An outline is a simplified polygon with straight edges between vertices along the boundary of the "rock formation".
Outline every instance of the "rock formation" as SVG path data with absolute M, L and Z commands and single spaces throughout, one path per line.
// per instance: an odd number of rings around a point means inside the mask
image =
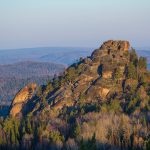
M 105 148 L 103 149 L 140 149 L 145 148 L 145 143 L 149 142 L 150 112 L 150 73 L 146 68 L 146 59 L 142 57 L 138 57 L 134 49 L 128 50 L 130 49 L 130 45 L 128 41 L 111 41 L 104 42 L 101 47 L 93 51 L 92 55 L 77 62 L 68 67 L 62 75 L 55 77 L 45 85 L 40 86 L 36 91 L 36 84 L 31 84 L 22 89 L 13 100 L 10 112 L 10 116 L 17 117 L 15 118 L 9 117 L 3 125 L 0 124 L 4 130 L 0 130 L 2 134 L 1 139 L 4 137 L 8 140 L 8 145 L 13 144 L 19 145 L 19 149 L 24 143 L 23 149 L 38 149 L 42 148 L 57 149 L 77 149 L 83 146 L 83 149 L 96 149 L 97 142 L 99 146 L 97 149 Z M 67 146 L 69 138 L 75 142 L 69 142 L 69 145 Z M 16 138 L 12 138 L 12 136 L 14 132 Z M 53 147 L 55 143 L 58 144 L 56 148 Z M 17 138 L 19 142 L 15 142 Z M 88 146 L 84 147 L 85 143 Z M 86 143 L 89 141 L 90 145 Z
M 27 102 L 27 101 L 31 99 L 35 93 L 37 86 L 34 82 L 33 84 L 29 84 L 19 91 L 16 95 L 13 101 L 12 102 L 10 111 L 10 115 L 13 117 L 17 116 L 20 112 L 21 114 L 22 109 Z
M 129 63 L 129 54 L 128 50 L 130 49 L 130 45 L 128 41 L 114 41 L 110 40 L 103 43 L 101 47 L 93 52 L 91 56 L 84 59 L 76 64 L 72 65 L 67 69 L 62 77 L 64 81 L 60 80 L 58 81 L 61 85 L 51 93 L 47 93 L 46 98 L 48 102 L 50 110 L 52 108 L 56 110 L 60 110 L 64 107 L 72 107 L 76 105 L 82 101 L 86 104 L 98 101 L 104 101 L 109 98 L 112 94 L 116 92 L 120 92 L 123 80 L 126 78 L 124 74 L 126 65 Z M 32 84 L 33 85 L 28 86 L 23 89 L 18 93 L 13 101 L 11 110 L 9 115 L 16 116 L 20 112 L 24 104 L 30 99 L 31 99 L 36 88 L 36 85 Z M 30 111 L 34 112 L 40 110 L 39 99 L 35 108 Z M 117 74 L 117 79 L 115 79 L 115 74 Z M 115 73 L 118 71 L 120 73 Z M 30 93 L 31 90 L 31 95 Z
M 130 45 L 128 41 L 115 41 L 109 40 L 111 41 L 104 42 L 100 48 L 95 50 L 90 57 L 84 59 L 75 66 L 70 66 L 66 71 L 66 73 L 63 78 L 67 78 L 66 77 L 68 73 L 71 68 L 75 68 L 76 71 L 80 70 L 78 74 L 71 82 L 63 84 L 52 96 L 48 97 L 49 103 L 52 103 L 51 107 L 55 108 L 57 111 L 57 109 L 61 109 L 65 106 L 71 107 L 76 105 L 80 100 L 81 99 L 85 99 L 84 103 L 90 103 L 94 101 L 100 100 L 101 101 L 107 99 L 110 95 L 116 91 L 118 91 L 122 85 L 121 84 L 125 77 L 124 75 L 125 67 L 128 64 L 129 60 L 129 54 L 128 50 L 130 49 Z M 113 77 L 115 73 L 116 70 L 119 70 L 120 75 L 121 76 L 117 78 L 117 81 L 114 81 Z M 80 97 L 85 97 L 83 98 Z

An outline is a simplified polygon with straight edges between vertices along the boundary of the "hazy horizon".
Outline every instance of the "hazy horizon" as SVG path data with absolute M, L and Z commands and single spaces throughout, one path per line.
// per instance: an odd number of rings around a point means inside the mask
M 42 49 L 49 48 L 68 48 L 66 49 L 71 48 L 84 48 L 82 50 L 88 51 L 86 50 L 89 49 L 94 50 L 100 47 L 102 45 L 100 45 L 96 47 L 92 47 L 78 46 L 53 46 L 39 47 L 25 47 L 11 48 L 6 48 L 0 49 L 0 51 L 4 51 L 7 50 L 5 51 L 14 50 L 18 50 L 33 49 L 40 49 L 44 48 Z M 137 51 L 142 51 L 140 50 L 145 51 L 150 51 L 150 46 L 142 47 L 133 47 L 131 44 L 131 47 L 135 49 Z
M 4 1 L 0 1 L 0 49 L 10 49 L 42 47 L 99 47 L 103 41 L 111 39 L 115 40 L 117 39 L 126 40 L 130 41 L 133 47 L 150 47 L 149 38 L 150 40 L 150 30 L 148 30 L 150 25 L 150 21 L 149 17 L 150 11 L 149 7 L 150 5 L 150 0 L 128 0 L 124 1 L 116 0 L 111 1 L 109 0 L 101 1 L 103 0 L 78 0 L 74 1 L 66 0 L 47 0 L 43 1 L 39 0 L 21 0 L 23 1 L 16 0 L 10 1 L 6 0 Z

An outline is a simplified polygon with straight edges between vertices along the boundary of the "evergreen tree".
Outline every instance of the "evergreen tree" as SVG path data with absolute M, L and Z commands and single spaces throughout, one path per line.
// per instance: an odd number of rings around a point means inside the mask
M 38 89 L 37 94 L 38 97 L 41 97 L 43 93 L 43 90 L 41 85 Z
M 96 150 L 97 149 L 96 144 L 96 142 L 95 133 L 94 133 L 91 139 L 90 141 L 89 139 L 88 145 L 88 149 L 91 150 Z
M 15 144 L 15 138 L 16 140 L 15 134 L 13 129 L 11 129 L 10 132 L 10 138 L 11 144 Z
M 128 67 L 127 68 L 127 73 L 126 71 L 127 74 L 126 75 L 128 79 L 132 78 L 133 79 L 137 79 L 137 72 L 135 66 L 134 67 L 133 63 L 129 63 Z
M 26 125 L 26 130 L 30 135 L 32 133 L 32 129 L 30 120 L 31 119 L 27 118 Z
M 41 103 L 43 108 L 49 105 L 48 104 L 48 103 L 45 97 L 42 97 L 41 99 Z
M 135 49 L 132 48 L 130 52 L 130 62 L 132 62 L 135 67 L 137 67 L 138 61 L 138 57 L 136 53 Z
M 116 112 L 121 111 L 121 108 L 120 103 L 118 99 L 114 99 L 110 104 L 109 111 Z
M 147 59 L 144 57 L 140 57 L 138 63 L 139 70 L 140 69 L 146 69 L 147 67 Z
M 78 137 L 79 136 L 81 132 L 81 128 L 78 122 L 76 121 L 74 129 L 74 134 L 73 132 L 74 137 Z
M 79 150 L 87 150 L 86 147 L 85 142 L 84 144 L 83 138 L 82 138 L 79 145 Z
M 46 87 L 45 94 L 46 94 L 52 91 L 53 89 L 52 83 L 50 82 L 49 81 Z
M 0 130 L 0 145 L 4 144 L 3 143 L 2 130 Z M 0 128 L 1 128 L 1 127 L 0 126 Z
M 58 88 L 60 84 L 57 77 L 54 77 L 53 82 L 53 88 L 56 89 Z
M 117 79 L 116 80 L 120 78 L 121 76 L 122 78 L 122 76 L 121 72 L 119 68 L 116 68 L 113 73 L 113 79 Z

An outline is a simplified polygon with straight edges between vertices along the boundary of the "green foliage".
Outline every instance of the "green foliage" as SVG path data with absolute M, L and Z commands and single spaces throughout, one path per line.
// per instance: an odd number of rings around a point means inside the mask
M 9 141 L 10 143 L 14 145 L 18 145 L 19 143 L 20 136 L 19 131 L 20 124 L 19 120 L 18 120 L 14 118 L 10 119 L 11 118 L 7 119 L 6 119 L 3 125 L 3 129 L 6 134 L 6 137 L 7 141 L 5 141 L 4 139 L 3 144 L 5 144 L 5 142 Z
M 56 89 L 60 86 L 60 82 L 59 82 L 58 78 L 54 77 L 53 82 L 53 88 Z
M 85 95 L 86 94 L 81 93 L 79 97 L 78 103 L 80 104 L 80 108 L 81 107 L 84 105 Z
M 118 99 L 114 99 L 116 100 L 112 100 L 111 104 L 110 102 L 109 110 L 113 112 L 120 112 L 122 109 L 120 105 L 120 103 Z
M 44 107 L 48 106 L 48 103 L 46 98 L 44 97 L 42 97 L 41 100 L 41 104 L 42 108 L 46 108 Z
M 48 83 L 44 92 L 45 96 L 46 95 L 51 92 L 52 92 L 54 88 L 53 87 L 51 82 L 48 82 Z
M 14 144 L 15 142 L 15 134 L 13 129 L 11 129 L 10 132 L 10 138 L 11 144 Z
M 27 118 L 26 123 L 26 129 L 27 133 L 31 134 L 32 132 L 31 122 L 30 118 Z
M 133 99 L 129 101 L 129 103 L 127 107 L 127 112 L 130 113 L 131 113 L 131 110 L 133 112 L 135 108 L 138 101 L 138 99 L 137 98 L 133 98 Z
M 65 75 L 66 80 L 71 82 L 74 81 L 75 78 L 77 73 L 76 74 L 76 69 L 73 67 L 69 67 L 71 68 L 68 68 L 66 76 Z
M 150 150 L 150 138 L 148 138 L 145 142 L 145 146 L 144 150 Z
M 134 63 L 129 63 L 129 65 L 127 67 L 126 75 L 128 79 L 137 79 L 137 71 L 134 65 L 132 64 Z
M 38 90 L 36 95 L 39 97 L 41 97 L 43 93 L 43 91 L 42 86 L 39 86 Z
M 122 77 L 122 76 L 121 72 L 119 68 L 116 68 L 113 73 L 113 79 L 117 80 L 118 79 L 121 77 Z
M 140 57 L 138 63 L 139 70 L 140 69 L 146 69 L 147 67 L 147 59 L 144 57 Z
M 112 101 L 108 104 L 104 103 L 101 107 L 101 111 L 104 112 L 112 112 L 117 113 L 122 111 L 121 104 L 120 106 L 120 101 L 117 99 L 113 99 L 115 100 L 110 100 Z
M 102 103 L 101 109 L 100 107 L 101 112 L 105 112 L 105 113 L 109 111 L 108 105 L 105 103 L 103 105 Z
M 76 120 L 76 122 L 73 128 L 73 135 L 76 139 L 80 134 L 81 132 L 81 128 L 80 125 Z
M 83 108 L 85 113 L 92 112 L 99 112 L 100 108 L 100 104 L 98 102 L 94 103 L 85 105 L 84 104 L 82 108 Z
M 132 48 L 130 52 L 130 62 L 132 62 L 135 67 L 137 66 L 138 62 L 138 57 L 136 53 L 135 49 Z
M 79 150 L 97 150 L 96 142 L 95 133 L 94 133 L 91 139 L 90 138 L 87 142 L 83 141 L 83 139 L 80 141 Z
M 3 143 L 3 138 L 1 133 L 0 135 L 0 145 L 4 144 Z
M 64 137 L 61 135 L 59 131 L 51 131 L 49 134 L 49 138 L 52 143 L 54 143 L 58 141 L 64 141 Z
M 96 140 L 95 133 L 94 133 L 91 140 L 89 140 L 89 142 L 88 146 L 89 150 L 96 150 L 97 149 L 96 144 Z
M 75 80 L 78 75 L 79 77 L 79 75 L 83 70 L 83 65 L 82 64 L 76 65 L 78 64 L 74 65 L 73 65 L 67 69 L 67 71 L 65 77 L 64 77 L 66 81 L 73 82 L 75 81 L 73 80 Z
M 84 144 L 83 138 L 82 138 L 79 145 L 79 150 L 87 150 L 86 147 L 85 142 Z

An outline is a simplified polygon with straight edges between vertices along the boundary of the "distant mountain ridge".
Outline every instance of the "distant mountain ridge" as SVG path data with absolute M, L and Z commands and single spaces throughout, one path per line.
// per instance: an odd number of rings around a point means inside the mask
M 50 62 L 58 63 L 68 65 L 72 64 L 74 61 L 81 57 L 85 57 L 89 55 L 92 51 L 92 48 L 84 48 L 76 47 L 78 48 L 66 47 L 45 47 L 41 48 L 32 48 L 16 49 L 0 50 L 0 64 L 10 64 L 22 61 L 25 61 Z
M 19 62 L 24 61 L 28 61 L 47 62 L 52 62 L 66 65 L 67 66 L 68 66 L 76 61 L 81 57 L 85 57 L 90 56 L 91 52 L 92 52 L 93 48 L 83 47 L 42 47 L 40 48 L 30 48 L 16 49 L 12 49 L 0 50 L 0 64 L 10 64 Z M 148 61 L 148 64 L 150 64 L 150 49 L 146 48 L 137 48 L 135 47 L 136 50 L 138 55 L 141 56 L 147 57 Z

